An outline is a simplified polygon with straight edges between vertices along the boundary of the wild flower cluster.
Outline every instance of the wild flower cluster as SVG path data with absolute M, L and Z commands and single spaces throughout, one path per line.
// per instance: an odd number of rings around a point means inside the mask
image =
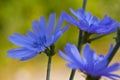
M 52 57 L 55 53 L 55 43 L 71 25 L 75 25 L 79 30 L 78 44 L 77 48 L 74 44 L 70 44 L 69 41 L 66 46 L 65 45 L 64 50 L 66 54 L 64 54 L 64 52 L 60 50 L 58 52 L 61 57 L 67 61 L 67 67 L 71 68 L 72 69 L 69 80 L 73 80 L 74 79 L 75 71 L 78 70 L 87 75 L 86 80 L 100 80 L 102 76 L 104 76 L 111 79 L 112 80 L 116 80 L 120 79 L 120 75 L 113 73 L 115 71 L 120 70 L 120 63 L 115 63 L 111 65 L 109 65 L 109 64 L 113 58 L 119 48 L 120 44 L 120 26 L 119 22 L 118 22 L 107 15 L 104 16 L 102 20 L 101 20 L 97 17 L 92 15 L 90 12 L 86 12 L 85 9 L 87 0 L 84 0 L 83 2 L 83 6 L 81 9 L 77 9 L 75 12 L 74 10 L 70 8 L 70 12 L 73 14 L 72 16 L 66 13 L 67 12 L 62 12 L 59 18 L 57 23 L 55 23 L 56 21 L 56 14 L 50 14 L 48 22 L 47 23 L 44 17 L 45 16 L 41 16 L 39 21 L 33 21 L 32 26 L 33 31 L 27 31 L 26 35 L 22 35 L 18 33 L 15 33 L 9 37 L 9 41 L 18 46 L 20 46 L 19 48 L 15 48 L 10 50 L 7 52 L 9 57 L 19 59 L 22 61 L 28 60 L 34 57 L 43 52 L 48 56 L 48 67 L 47 71 L 46 80 L 50 80 L 50 66 L 52 58 Z M 90 48 L 90 43 L 93 41 L 110 34 L 114 32 L 118 33 L 115 39 L 116 43 L 115 45 L 111 44 L 108 52 L 106 55 L 100 54 L 102 55 L 97 55 L 97 54 L 94 50 Z M 67 21 L 68 23 L 69 24 L 63 27 L 62 26 L 62 25 L 64 21 Z M 96 36 L 91 38 L 91 34 L 92 36 L 93 34 L 97 34 Z M 84 48 L 83 49 L 80 47 L 84 46 Z

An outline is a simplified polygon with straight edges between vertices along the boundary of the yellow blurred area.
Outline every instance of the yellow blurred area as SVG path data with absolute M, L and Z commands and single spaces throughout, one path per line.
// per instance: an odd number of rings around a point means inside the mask
M 15 32 L 22 33 L 20 34 L 25 34 L 27 31 L 32 29 L 31 23 L 35 20 L 39 20 L 40 16 L 45 16 L 45 17 L 47 20 L 51 12 L 52 13 L 56 13 L 57 15 L 57 20 L 62 11 L 67 11 L 65 12 L 70 13 L 69 10 L 69 8 L 73 8 L 74 10 L 78 8 L 81 8 L 82 4 L 82 0 L 0 0 L 0 80 L 45 80 L 46 75 L 47 57 L 44 53 L 41 54 L 32 59 L 27 61 L 21 62 L 18 60 L 9 58 L 7 55 L 7 50 L 18 47 L 8 41 L 8 37 Z M 118 21 L 120 21 L 120 0 L 88 0 L 86 10 L 91 12 L 94 15 L 100 17 L 101 20 L 105 14 L 107 14 Z M 56 54 L 53 58 L 52 65 L 51 76 L 51 80 L 68 80 L 71 70 L 65 66 L 66 62 Z M 65 34 L 60 37 L 60 38 L 56 43 L 56 52 L 57 54 L 58 50 L 63 50 L 63 47 L 69 42 L 77 45 L 78 33 L 78 29 L 74 26 L 72 25 L 69 29 L 69 30 L 65 32 Z M 114 36 L 115 38 L 116 33 L 115 33 L 105 36 L 105 37 L 95 41 L 91 43 L 91 47 L 99 54 L 106 54 L 109 48 L 110 44 L 115 42 L 113 38 Z M 85 75 L 77 71 L 75 78 L 75 80 L 84 80 Z M 113 59 L 111 64 L 115 62 L 120 62 L 120 51 L 118 51 L 118 52 Z M 102 78 L 104 80 L 108 80 L 110 79 L 106 79 Z M 115 72 L 119 74 L 120 74 L 120 72 Z

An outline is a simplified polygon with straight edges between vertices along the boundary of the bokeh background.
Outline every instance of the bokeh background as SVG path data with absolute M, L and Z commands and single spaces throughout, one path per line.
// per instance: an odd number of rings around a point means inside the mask
M 57 20 L 62 11 L 67 11 L 65 12 L 70 13 L 69 10 L 69 8 L 73 8 L 74 10 L 78 8 L 81 8 L 82 4 L 82 0 L 0 0 L 0 80 L 45 80 L 46 75 L 47 57 L 45 54 L 41 54 L 32 59 L 27 61 L 21 62 L 18 60 L 13 59 L 8 57 L 7 54 L 7 50 L 18 47 L 8 41 L 8 37 L 15 32 L 22 33 L 20 34 L 25 34 L 27 30 L 31 30 L 32 29 L 31 22 L 35 20 L 39 20 L 40 16 L 45 16 L 47 20 L 50 13 L 56 13 L 57 15 Z M 101 20 L 105 14 L 107 14 L 118 21 L 120 21 L 120 0 L 88 0 L 86 10 L 89 11 L 94 15 L 100 17 Z M 69 76 L 69 74 L 71 71 L 70 69 L 65 66 L 66 62 L 62 59 L 60 58 L 58 54 L 57 54 L 53 57 L 53 61 L 51 75 L 51 80 L 68 80 Z M 68 31 L 66 31 L 64 35 L 59 39 L 55 45 L 56 45 L 56 54 L 59 49 L 63 50 L 63 48 L 66 44 L 68 42 L 72 43 L 77 45 L 78 34 L 78 30 L 75 26 L 71 26 Z M 112 34 L 108 35 L 103 38 L 100 39 L 91 43 L 91 47 L 95 50 L 96 50 L 99 55 L 101 53 L 106 54 L 108 50 L 111 43 L 115 43 L 114 39 L 112 38 L 115 37 L 116 32 Z M 120 52 L 118 51 L 111 63 L 111 64 L 115 62 L 120 62 Z M 75 80 L 80 80 L 84 79 L 85 76 L 78 71 L 77 72 L 75 78 Z M 115 72 L 118 74 L 120 74 L 120 72 Z M 102 78 L 104 79 L 102 80 L 108 80 L 106 79 Z

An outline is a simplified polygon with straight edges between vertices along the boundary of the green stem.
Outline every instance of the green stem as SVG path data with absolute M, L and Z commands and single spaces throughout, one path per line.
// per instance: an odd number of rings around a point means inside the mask
M 50 72 L 51 66 L 52 56 L 48 56 L 48 60 L 47 71 L 46 80 L 50 80 Z
M 89 43 L 88 41 L 91 35 L 91 33 L 85 32 L 84 31 L 84 36 L 82 42 L 82 44 Z
M 105 36 L 107 34 L 103 34 L 99 35 L 95 37 L 88 40 L 86 41 L 89 43 L 93 41 L 101 38 Z
M 85 12 L 87 1 L 88 0 L 84 0 L 83 2 L 83 6 L 82 7 L 84 10 Z
M 83 31 L 81 30 L 79 31 L 78 44 L 78 49 L 80 52 L 81 48 L 83 35 Z M 76 70 L 74 69 L 72 69 L 69 80 L 73 80 L 74 78 L 74 77 Z M 83 2 L 83 6 L 82 7 L 84 10 L 85 11 L 87 0 L 84 0 Z
M 108 65 L 110 63 L 112 59 L 115 55 L 118 50 L 120 45 L 120 41 L 118 41 L 112 51 L 109 57 L 108 58 Z
M 93 77 L 89 75 L 88 74 L 86 80 L 100 80 L 100 77 Z
M 75 73 L 76 70 L 72 69 L 71 74 L 69 80 L 73 80 Z
M 109 57 L 108 58 L 108 65 L 110 63 L 113 57 L 114 57 L 120 46 L 120 28 L 118 28 L 117 31 L 117 37 L 115 38 L 116 40 L 116 44 L 113 49 Z
M 46 80 L 50 80 L 50 74 L 51 66 L 52 56 L 55 55 L 55 50 L 54 52 L 55 48 L 54 44 L 52 45 L 48 48 L 45 50 L 45 52 L 48 57 L 47 72 L 46 79 Z
M 78 45 L 78 47 L 77 47 L 79 51 L 81 50 L 82 40 L 83 36 L 81 35 L 83 35 L 83 31 L 81 29 L 79 32 Z M 72 69 L 69 80 L 73 80 L 74 78 L 74 77 L 76 70 L 74 69 Z
M 79 32 L 78 42 L 78 46 L 77 47 L 79 51 L 81 51 L 82 41 L 83 43 L 82 39 L 83 41 L 83 31 L 81 29 Z

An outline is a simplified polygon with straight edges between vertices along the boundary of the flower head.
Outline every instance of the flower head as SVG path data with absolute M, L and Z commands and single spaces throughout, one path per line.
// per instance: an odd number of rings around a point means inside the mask
M 116 63 L 110 66 L 106 66 L 108 65 L 108 58 L 111 53 L 112 49 L 112 44 L 109 51 L 107 55 L 106 56 L 102 55 L 97 56 L 95 51 L 94 51 L 90 48 L 88 44 L 86 44 L 82 52 L 82 57 L 81 57 L 79 52 L 75 46 L 76 45 L 68 44 L 67 44 L 64 49 L 65 53 L 66 51 L 66 55 L 61 51 L 59 51 L 59 55 L 64 59 L 68 61 L 67 67 L 68 66 L 70 68 L 74 69 L 78 69 L 83 72 L 84 72 L 88 75 L 90 75 L 94 77 L 98 77 L 105 76 L 112 79 L 113 80 L 117 80 L 114 78 L 120 78 L 120 76 L 112 73 L 113 72 L 117 70 L 120 70 L 120 63 Z
M 9 40 L 14 44 L 20 46 L 20 48 L 16 48 L 8 51 L 8 56 L 12 58 L 20 58 L 22 60 L 26 60 L 30 59 L 34 57 L 41 52 L 47 50 L 45 49 L 55 43 L 64 32 L 68 29 L 68 25 L 61 29 L 61 27 L 63 22 L 62 13 L 61 15 L 58 21 L 58 22 L 54 28 L 56 16 L 56 14 L 51 14 L 48 21 L 48 25 L 46 22 L 44 17 L 42 16 L 41 16 L 39 21 L 35 20 L 37 21 L 33 21 L 32 26 L 33 31 L 29 31 L 25 34 L 27 35 L 23 35 L 16 33 L 15 33 L 9 37 Z
M 112 33 L 116 31 L 118 26 L 119 26 L 119 23 L 111 18 L 107 15 L 106 14 L 102 20 L 98 20 L 100 19 L 94 16 L 91 16 L 93 15 L 89 12 L 84 12 L 84 10 L 82 9 L 77 9 L 76 13 L 75 11 L 72 10 L 74 9 L 70 9 L 71 13 L 77 18 L 77 20 L 73 17 L 64 12 L 64 16 L 67 22 L 69 22 L 69 23 L 74 25 L 81 29 L 82 30 L 90 33 L 103 34 L 107 34 Z

